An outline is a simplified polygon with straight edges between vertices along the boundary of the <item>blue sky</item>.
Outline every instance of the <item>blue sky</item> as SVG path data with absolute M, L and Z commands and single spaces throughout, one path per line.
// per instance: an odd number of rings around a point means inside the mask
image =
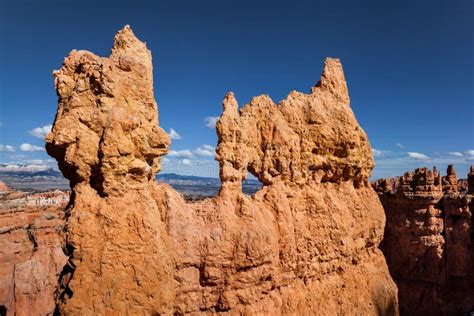
M 217 141 L 215 131 L 205 119 L 221 114 L 221 100 L 227 91 L 234 91 L 241 107 L 253 96 L 267 92 L 276 103 L 292 90 L 307 91 L 318 81 L 324 58 L 328 56 L 341 58 L 349 86 L 352 108 L 375 149 L 376 163 L 373 178 L 399 175 L 418 166 L 437 166 L 443 171 L 447 163 L 453 162 L 459 175 L 466 175 L 469 164 L 474 163 L 474 130 L 473 1 L 296 1 L 183 1 L 44 1 L 0 0 L 0 162 L 55 165 L 44 152 L 41 136 L 54 119 L 57 99 L 53 85 L 52 70 L 60 68 L 63 58 L 73 49 L 86 49 L 102 56 L 108 56 L 115 32 L 127 24 L 131 25 L 136 35 L 148 44 L 154 58 L 155 96 L 159 105 L 160 125 L 169 132 L 172 127 L 181 138 L 172 140 L 172 155 L 167 157 L 164 172 L 217 176 L 217 165 L 208 154 Z

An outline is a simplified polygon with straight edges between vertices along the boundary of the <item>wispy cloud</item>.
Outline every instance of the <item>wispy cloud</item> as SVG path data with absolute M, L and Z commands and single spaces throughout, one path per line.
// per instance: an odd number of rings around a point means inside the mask
M 211 117 L 207 117 L 203 120 L 207 123 L 205 125 L 209 128 L 214 129 L 216 126 L 217 121 L 219 118 L 220 117 L 209 116 Z
M 213 157 L 215 154 L 215 149 L 213 146 L 209 145 L 202 145 L 202 146 L 195 149 L 194 152 L 197 156 L 204 157 Z
M 182 138 L 181 135 L 172 128 L 170 128 L 170 130 L 168 134 L 171 139 L 178 140 Z
M 29 134 L 35 137 L 39 138 L 44 139 L 47 134 L 51 131 L 52 125 L 44 125 L 46 126 L 38 127 L 37 127 L 29 131 Z
M 8 158 L 15 161 L 22 161 L 26 159 L 27 159 L 28 156 L 25 154 L 14 154 L 12 155 L 8 155 Z
M 185 158 L 189 159 L 193 157 L 193 153 L 190 150 L 186 149 L 184 150 L 177 150 L 179 151 L 174 150 L 170 150 L 168 156 L 173 157 L 181 158 Z
M 207 144 L 203 145 L 202 146 L 202 147 L 208 150 L 215 151 L 215 147 L 211 145 L 205 145 Z
M 180 150 L 170 150 L 168 157 L 183 159 L 190 159 L 194 157 L 194 156 L 203 157 L 213 157 L 215 154 L 215 147 L 210 145 L 201 145 L 201 146 L 193 150 L 186 149 Z
M 384 157 L 388 152 L 389 154 L 389 151 L 376 149 L 374 148 L 372 148 L 372 151 L 375 158 L 379 158 Z
M 467 150 L 466 153 L 467 157 L 466 160 L 470 161 L 474 161 L 474 149 L 469 149 L 471 150 Z
M 429 160 L 430 158 L 426 155 L 422 153 L 414 152 L 408 152 L 408 157 L 417 160 Z
M 449 155 L 457 157 L 463 157 L 464 155 L 460 152 L 448 152 Z
M 15 152 L 15 148 L 13 146 L 9 145 L 4 145 L 0 144 L 0 152 Z
M 400 143 L 396 143 L 395 146 L 401 149 L 402 149 L 406 148 Z
M 24 143 L 19 146 L 19 149 L 24 152 L 38 152 L 46 150 L 42 147 L 26 143 Z
M 437 153 L 433 152 L 432 154 L 417 152 L 384 151 L 382 151 L 383 155 L 380 157 L 376 157 L 375 162 L 376 166 L 372 174 L 372 179 L 390 176 L 397 176 L 401 175 L 405 172 L 416 168 L 437 166 L 441 170 L 450 164 L 454 164 L 457 170 L 461 175 L 465 172 L 474 159 L 474 150 L 471 149 L 466 151 Z
M 180 163 L 187 166 L 193 165 L 193 162 L 189 159 L 182 159 L 181 158 Z

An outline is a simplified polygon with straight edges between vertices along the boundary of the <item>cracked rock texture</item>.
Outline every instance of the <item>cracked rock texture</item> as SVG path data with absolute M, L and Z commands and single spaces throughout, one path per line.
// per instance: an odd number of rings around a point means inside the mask
M 378 180 L 374 186 L 385 209 L 387 220 L 384 239 L 380 247 L 385 255 L 391 273 L 399 289 L 400 311 L 401 315 L 463 315 L 474 310 L 474 198 L 472 194 L 474 190 L 472 179 L 474 175 L 474 165 L 467 179 L 469 183 L 468 191 L 457 191 L 458 187 L 454 168 L 451 164 L 447 170 L 447 175 L 442 178 L 436 169 L 419 168 L 412 172 L 408 172 L 398 179 L 388 179 Z
M 240 110 L 232 93 L 226 96 L 223 103 L 224 111 L 217 124 L 218 142 L 216 159 L 220 165 L 221 191 L 217 197 L 187 204 L 181 195 L 167 185 L 155 183 L 154 177 L 160 168 L 160 157 L 168 152 L 169 138 L 158 125 L 157 107 L 153 94 L 151 54 L 127 26 L 116 35 L 110 58 L 102 58 L 85 51 L 72 51 L 54 77 L 59 98 L 58 112 L 52 131 L 46 138 L 48 153 L 57 159 L 62 172 L 72 182 L 71 206 L 68 210 L 66 245 L 69 261 L 61 276 L 56 303 L 59 313 L 74 315 L 105 314 L 171 315 L 224 313 L 233 315 L 318 314 L 398 315 L 397 289 L 389 274 L 383 255 L 378 247 L 383 235 L 385 218 L 382 206 L 367 180 L 374 164 L 367 136 L 359 126 L 350 108 L 347 88 L 340 62 L 336 59 L 326 59 L 320 82 L 308 94 L 293 92 L 277 105 L 266 95 L 254 98 Z M 241 184 L 248 170 L 263 182 L 263 188 L 251 197 L 242 193 Z
M 64 225 L 64 216 L 63 209 L 66 205 L 42 206 L 32 206 L 24 203 L 26 193 L 15 191 L 1 185 L 0 194 L 0 315 L 52 315 L 55 308 L 54 295 L 58 278 L 67 260 L 62 248 L 64 241 L 63 231 Z M 9 203 L 19 201 L 20 203 Z

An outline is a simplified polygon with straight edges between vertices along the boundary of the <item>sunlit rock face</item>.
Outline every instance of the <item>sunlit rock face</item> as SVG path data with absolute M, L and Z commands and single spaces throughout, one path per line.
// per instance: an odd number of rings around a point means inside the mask
M 0 181 L 0 315 L 51 315 L 55 309 L 55 302 L 54 295 L 57 285 L 58 278 L 68 259 L 61 248 L 64 244 L 64 210 L 69 196 L 64 192 L 57 191 L 42 193 L 21 192 L 7 187 L 4 183 Z
M 66 58 L 61 70 L 55 73 L 59 98 L 58 113 L 51 133 L 47 137 L 47 152 L 57 159 L 62 172 L 71 181 L 72 199 L 68 213 L 66 246 L 69 262 L 60 278 L 56 301 L 58 312 L 66 314 L 214 314 L 334 314 L 389 315 L 398 314 L 397 289 L 390 276 L 383 256 L 378 247 L 383 235 L 385 216 L 376 194 L 367 182 L 374 163 L 369 143 L 350 109 L 348 92 L 341 64 L 337 59 L 326 59 L 320 82 L 308 94 L 293 92 L 277 105 L 267 96 L 256 97 L 240 110 L 232 93 L 223 98 L 224 111 L 217 124 L 218 142 L 216 158 L 219 162 L 222 187 L 218 196 L 195 203 L 186 203 L 181 195 L 165 184 L 156 184 L 154 178 L 160 167 L 160 157 L 167 153 L 170 139 L 158 125 L 157 107 L 153 95 L 151 55 L 144 44 L 135 37 L 128 26 L 117 33 L 110 58 L 102 58 L 86 51 L 74 51 Z M 252 197 L 242 194 L 242 182 L 249 170 L 265 185 Z
M 374 186 L 386 211 L 387 223 L 381 248 L 385 255 L 391 274 L 399 287 L 400 313 L 407 315 L 462 315 L 474 310 L 474 226 L 473 222 L 474 202 L 472 191 L 459 191 L 454 167 L 450 165 L 447 170 L 447 176 L 441 177 L 436 168 L 432 171 L 422 167 L 412 172 L 408 172 L 398 179 L 386 179 L 377 181 Z M 472 179 L 474 168 L 473 165 L 467 179 Z
M 70 180 L 72 186 L 87 184 L 101 196 L 120 196 L 130 190 L 144 189 L 160 169 L 160 157 L 168 152 L 169 139 L 166 133 L 158 125 L 157 105 L 154 99 L 151 54 L 144 44 L 135 37 L 129 27 L 125 27 L 115 37 L 110 58 L 101 58 L 87 51 L 71 51 L 60 70 L 54 72 L 56 89 L 59 97 L 57 114 L 52 132 L 46 137 L 46 148 L 49 154 L 57 159 L 64 176 Z

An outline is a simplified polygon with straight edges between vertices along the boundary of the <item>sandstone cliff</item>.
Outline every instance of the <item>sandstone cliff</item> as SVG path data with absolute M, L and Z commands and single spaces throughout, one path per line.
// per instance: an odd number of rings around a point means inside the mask
M 70 259 L 62 274 L 56 300 L 58 312 L 65 314 L 214 314 L 307 314 L 332 315 L 339 314 L 398 314 L 397 289 L 390 276 L 383 256 L 378 246 L 382 238 L 385 221 L 383 209 L 368 181 L 374 163 L 366 135 L 359 126 L 349 106 L 349 97 L 341 65 L 337 59 L 326 59 L 320 82 L 308 94 L 293 92 L 277 105 L 267 95 L 256 97 L 240 110 L 232 93 L 226 96 L 223 103 L 224 111 L 216 126 L 219 139 L 216 158 L 220 165 L 221 191 L 217 197 L 194 203 L 186 203 L 181 195 L 168 186 L 154 183 L 154 176 L 160 169 L 160 158 L 167 153 L 170 140 L 158 124 L 157 106 L 153 94 L 151 54 L 127 26 L 116 35 L 110 58 L 102 58 L 85 51 L 72 51 L 54 77 L 59 98 L 58 111 L 52 131 L 46 138 L 48 153 L 57 159 L 61 171 L 71 181 L 72 193 L 66 228 L 66 247 Z M 241 184 L 248 170 L 263 182 L 263 188 L 250 198 L 242 193 Z
M 468 194 L 458 191 L 457 181 L 454 167 L 449 165 L 446 177 L 441 177 L 436 168 L 432 171 L 425 168 L 416 169 L 415 172 L 408 172 L 398 179 L 385 179 L 377 181 L 374 186 L 385 209 L 387 220 L 384 239 L 380 247 L 385 255 L 391 274 L 399 287 L 400 312 L 404 315 L 462 315 L 474 310 L 474 200 L 473 196 L 474 184 L 469 182 Z M 473 179 L 474 165 L 467 179 Z
M 8 189 L 8 191 L 0 191 L 0 315 L 45 315 L 52 314 L 55 308 L 54 294 L 57 286 L 57 280 L 67 260 L 62 248 L 64 241 L 63 231 L 64 225 L 64 209 L 66 202 L 52 206 L 30 204 L 26 203 L 34 200 L 34 194 L 29 194 Z

